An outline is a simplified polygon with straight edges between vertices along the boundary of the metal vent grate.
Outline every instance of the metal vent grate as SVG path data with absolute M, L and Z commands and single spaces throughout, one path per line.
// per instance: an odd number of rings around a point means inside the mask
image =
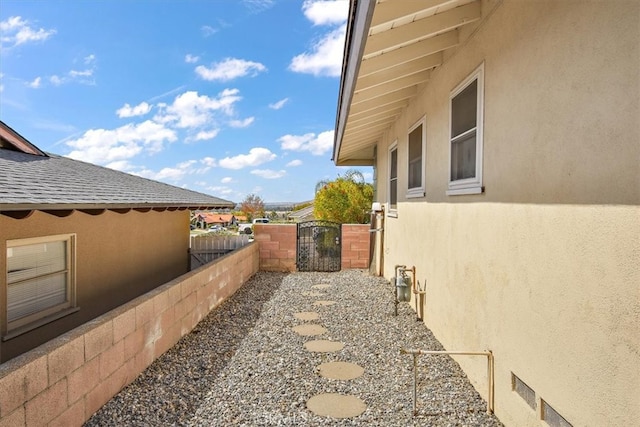
M 547 403 L 543 400 L 541 401 L 542 411 L 542 418 L 546 423 L 552 427 L 572 427 L 572 424 L 565 419 L 557 412 Z
M 516 392 L 531 408 L 535 410 L 537 406 L 536 401 L 535 391 L 531 388 L 519 378 L 514 374 L 512 372 L 512 390 Z

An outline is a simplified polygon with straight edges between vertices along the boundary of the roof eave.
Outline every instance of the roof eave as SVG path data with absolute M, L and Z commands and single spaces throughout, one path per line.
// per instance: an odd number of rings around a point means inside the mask
M 226 203 L 204 203 L 200 204 L 196 203 L 116 203 L 112 204 L 96 203 L 56 203 L 46 204 L 40 203 L 36 204 L 22 203 L 0 204 L 0 212 L 25 211 L 33 211 L 38 210 L 42 211 L 65 210 L 92 210 L 97 209 L 112 210 L 121 209 L 172 208 L 195 210 L 230 208 L 236 207 L 234 203 L 230 202 Z
M 346 32 L 344 53 L 336 119 L 334 138 L 334 143 L 332 159 L 337 166 L 340 162 L 339 155 L 346 124 L 359 70 L 361 59 L 363 54 L 370 25 L 375 7 L 376 0 L 351 0 L 349 16 Z

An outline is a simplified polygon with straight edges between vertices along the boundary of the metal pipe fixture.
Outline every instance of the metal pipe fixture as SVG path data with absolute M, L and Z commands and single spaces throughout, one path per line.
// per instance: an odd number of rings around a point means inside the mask
M 395 298 L 395 315 L 398 316 L 398 304 L 401 302 L 408 302 L 411 298 L 411 290 L 415 281 L 415 267 L 408 268 L 404 265 L 396 265 L 394 268 L 395 275 L 392 279 L 392 284 L 395 284 L 395 290 L 394 294 Z M 407 274 L 407 272 L 412 272 L 413 280 Z
M 481 356 L 487 356 L 487 361 L 488 389 L 487 410 L 487 414 L 493 414 L 494 410 L 494 390 L 495 386 L 494 381 L 494 357 L 491 350 L 483 351 L 438 351 L 415 349 L 409 349 L 401 348 L 400 353 L 403 354 L 411 354 L 413 357 L 414 371 L 413 394 L 413 415 L 417 416 L 417 355 L 458 355 Z
M 420 282 L 418 280 L 413 290 L 414 295 L 416 316 L 418 321 L 422 321 L 424 316 L 424 301 L 426 294 L 426 278 L 425 280 L 424 289 L 420 286 Z M 414 285 L 416 282 L 414 279 Z M 414 277 L 415 280 L 415 274 Z

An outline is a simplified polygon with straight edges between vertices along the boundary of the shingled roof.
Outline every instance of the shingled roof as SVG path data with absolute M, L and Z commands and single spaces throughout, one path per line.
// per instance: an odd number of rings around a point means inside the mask
M 14 144 L 12 148 L 6 144 L 0 146 L 0 213 L 8 212 L 40 210 L 50 211 L 61 210 L 140 209 L 150 208 L 157 209 L 167 208 L 196 209 L 232 208 L 236 203 L 205 194 L 181 188 L 118 171 L 53 154 L 37 155 L 25 152 Z M 4 137 L 10 128 L 0 121 L 0 137 Z M 28 145 L 34 145 L 23 139 Z

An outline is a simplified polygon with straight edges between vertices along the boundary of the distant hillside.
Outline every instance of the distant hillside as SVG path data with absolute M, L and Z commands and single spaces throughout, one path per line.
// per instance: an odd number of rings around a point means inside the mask
M 292 211 L 293 207 L 299 205 L 312 203 L 314 201 L 312 200 L 308 201 L 294 202 L 264 202 L 265 211 Z M 236 209 L 239 209 L 240 204 L 236 205 Z

